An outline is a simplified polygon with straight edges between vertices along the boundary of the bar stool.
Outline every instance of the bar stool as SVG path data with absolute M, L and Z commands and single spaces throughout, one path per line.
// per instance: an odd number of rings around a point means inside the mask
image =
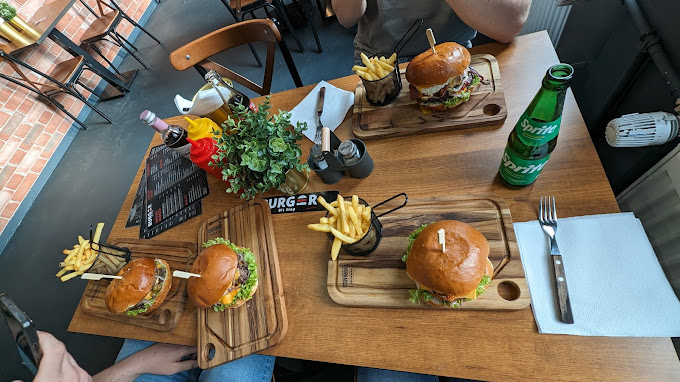
M 99 11 L 99 15 L 83 0 L 79 1 L 97 18 L 88 28 L 81 39 L 81 43 L 91 48 L 110 65 L 117 74 L 123 76 L 113 64 L 94 43 L 100 41 L 107 41 L 124 49 L 136 59 L 144 68 L 149 69 L 147 65 L 131 50 L 126 46 L 129 45 L 135 52 L 139 49 L 130 42 L 116 30 L 121 21 L 125 19 L 160 44 L 159 40 L 125 13 L 114 0 L 110 0 L 110 4 L 106 3 L 101 0 L 97 0 L 97 4 Z M 109 8 L 110 12 L 105 12 L 105 8 Z
M 89 90 L 91 89 L 82 84 L 79 78 L 84 70 L 92 70 L 88 68 L 81 55 L 59 63 L 48 75 L 34 68 L 6 53 L 9 48 L 5 45 L 0 45 L 0 58 L 8 63 L 9 66 L 18 74 L 20 78 L 13 77 L 0 73 L 1 77 L 36 94 L 42 99 L 46 100 L 54 105 L 68 116 L 85 130 L 88 127 L 81 121 L 67 110 L 64 107 L 60 102 L 55 99 L 56 95 L 63 93 L 73 96 L 81 101 L 98 114 L 108 121 L 109 124 L 113 121 L 97 108 L 90 102 L 75 88 L 75 84 L 77 83 Z M 21 69 L 22 67 L 39 76 L 46 81 L 34 81 L 28 78 L 27 74 Z

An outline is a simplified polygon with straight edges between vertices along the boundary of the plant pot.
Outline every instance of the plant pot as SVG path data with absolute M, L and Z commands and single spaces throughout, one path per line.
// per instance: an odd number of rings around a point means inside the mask
M 306 187 L 309 181 L 309 171 L 299 171 L 293 168 L 286 171 L 286 180 L 282 185 L 278 187 L 278 190 L 288 195 L 294 195 L 299 193 L 303 191 Z
M 21 34 L 8 23 L 4 19 L 0 18 L 0 35 L 15 45 L 20 46 L 26 46 L 31 44 L 35 41 Z
M 27 37 L 28 39 L 33 40 L 37 40 L 43 35 L 28 24 L 22 19 L 18 15 L 13 18 L 8 23 L 18 31 L 20 32 L 23 31 L 23 35 Z

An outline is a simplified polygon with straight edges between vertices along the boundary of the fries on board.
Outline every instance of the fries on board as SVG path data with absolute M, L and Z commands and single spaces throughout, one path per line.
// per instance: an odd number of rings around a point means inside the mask
M 371 207 L 361 204 L 357 195 L 353 195 L 351 200 L 346 200 L 338 193 L 337 200 L 328 203 L 322 196 L 318 198 L 319 203 L 329 212 L 330 216 L 320 218 L 318 224 L 309 224 L 307 228 L 319 232 L 331 233 L 334 237 L 333 243 L 331 249 L 331 259 L 335 261 L 339 253 L 340 248 L 343 243 L 352 244 L 362 239 L 369 230 L 371 221 Z

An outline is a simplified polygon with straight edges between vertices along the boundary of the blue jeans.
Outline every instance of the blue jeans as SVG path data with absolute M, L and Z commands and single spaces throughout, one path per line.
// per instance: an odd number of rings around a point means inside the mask
M 178 373 L 168 376 L 148 374 L 144 374 L 137 378 L 134 382 L 189 382 L 187 381 L 209 382 L 218 381 L 223 382 L 236 381 L 271 382 L 275 359 L 275 357 L 264 355 L 254 354 L 206 370 L 202 370 L 198 368 Z M 121 349 L 115 362 L 117 363 L 133 354 L 155 344 L 152 342 L 126 339 Z
M 389 370 L 369 368 L 365 367 L 357 367 L 357 382 L 439 382 L 440 378 L 436 376 Z M 442 381 L 449 382 L 459 382 L 470 381 L 472 380 L 445 377 Z

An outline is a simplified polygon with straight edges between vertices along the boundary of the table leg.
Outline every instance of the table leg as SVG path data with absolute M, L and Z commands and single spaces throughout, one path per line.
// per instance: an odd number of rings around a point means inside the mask
M 53 29 L 49 35 L 50 39 L 74 56 L 83 56 L 86 63 L 94 72 L 110 84 L 102 93 L 102 101 L 124 96 L 124 93 L 130 90 L 130 86 L 136 75 L 139 70 L 134 70 L 126 72 L 121 76 L 115 74 L 102 65 L 86 51 L 77 45 L 57 29 Z

